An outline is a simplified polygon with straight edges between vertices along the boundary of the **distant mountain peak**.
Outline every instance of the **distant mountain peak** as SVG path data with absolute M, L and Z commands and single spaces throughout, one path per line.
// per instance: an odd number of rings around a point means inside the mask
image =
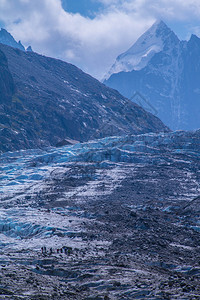
M 190 43 L 191 41 L 194 42 L 192 41 L 199 42 L 200 42 L 200 39 L 197 35 L 193 34 L 192 34 L 189 41 Z
M 31 52 L 33 52 L 32 47 L 30 46 L 28 46 L 26 50 L 26 51 Z
M 17 48 L 23 51 L 25 51 L 25 49 L 20 40 L 18 43 L 14 38 L 6 29 L 2 28 L 1 27 L 0 34 L 0 43 L 10 46 L 14 48 Z
M 11 35 L 6 29 L 2 28 L 1 27 L 0 34 L 4 35 L 2 34 L 7 35 L 11 36 Z
M 147 32 L 154 31 L 160 28 L 167 30 L 171 30 L 166 24 L 164 21 L 160 20 L 156 20 L 152 25 L 144 34 Z
M 152 29 L 152 27 L 156 27 L 159 28 L 160 27 L 171 30 L 163 20 L 159 19 L 155 21 L 151 27 Z
M 115 65 L 111 68 L 109 78 L 103 82 L 108 86 L 117 90 L 122 94 L 149 110 L 153 107 L 153 110 L 157 112 L 157 116 L 168 126 L 173 130 L 195 130 L 200 128 L 200 118 L 199 120 L 200 111 L 200 38 L 193 33 L 188 41 L 180 41 L 174 32 L 162 21 L 158 21 L 153 24 L 151 28 L 142 35 L 131 48 L 117 58 Z M 134 95 L 143 95 L 139 99 Z
M 152 26 L 157 25 L 158 26 L 162 25 L 163 27 L 163 25 L 167 27 L 168 27 L 164 21 L 160 19 L 157 19 L 153 24 Z
M 115 63 L 112 67 L 109 72 L 105 77 L 107 80 L 113 73 L 126 72 L 130 72 L 134 70 L 140 70 L 144 68 L 155 54 L 161 51 L 167 46 L 169 49 L 169 45 L 173 40 L 173 44 L 180 42 L 178 38 L 172 30 L 161 20 L 157 20 L 145 33 L 140 36 L 134 44 L 125 52 L 118 56 Z

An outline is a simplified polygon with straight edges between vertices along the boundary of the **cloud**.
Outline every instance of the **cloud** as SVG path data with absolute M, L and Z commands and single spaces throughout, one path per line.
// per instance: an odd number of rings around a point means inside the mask
M 198 18 L 200 15 L 200 9 L 199 0 L 161 0 L 160 1 L 154 0 L 151 1 L 147 0 L 138 0 L 134 1 L 125 1 L 125 5 L 129 10 L 132 8 L 137 10 L 142 9 L 147 15 L 147 13 L 155 17 L 161 17 L 169 19 L 171 18 L 174 19 L 186 20 L 189 18 L 194 17 Z
M 27 45 L 31 44 L 34 50 L 40 53 L 64 59 L 78 65 L 86 71 L 99 78 L 103 76 L 106 70 L 113 63 L 115 58 L 120 52 L 125 50 L 136 38 L 140 34 L 151 25 L 153 21 L 151 18 L 141 22 L 140 18 L 129 15 L 125 12 L 117 10 L 106 10 L 105 14 L 100 14 L 93 19 L 87 18 L 77 14 L 70 14 L 63 10 L 60 1 L 56 0 L 8 0 L 10 1 L 0 0 L 0 17 L 6 24 L 7 29 L 17 38 Z
M 59 58 L 73 63 L 77 65 L 87 72 L 98 78 L 101 78 L 114 61 L 117 56 L 131 46 L 134 41 L 158 18 L 170 19 L 177 18 L 184 20 L 191 17 L 198 18 L 200 14 L 199 0 L 184 1 L 176 0 L 162 0 L 158 1 L 154 0 L 97 0 L 104 5 L 104 10 L 102 10 L 92 19 L 84 17 L 79 14 L 72 14 L 65 11 L 62 6 L 60 0 L 0 0 L 0 21 L 5 23 L 7 30 L 11 32 L 15 38 L 21 40 L 27 47 L 30 43 L 35 51 L 47 55 Z

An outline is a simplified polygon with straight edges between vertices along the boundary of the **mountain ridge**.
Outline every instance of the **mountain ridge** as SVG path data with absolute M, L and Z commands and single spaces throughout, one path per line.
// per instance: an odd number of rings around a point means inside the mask
M 122 96 L 116 91 L 107 87 L 98 81 L 71 64 L 55 59 L 47 57 L 31 52 L 26 52 L 10 47 L 6 45 L 0 44 L 0 53 L 6 57 L 8 64 L 8 69 L 4 68 L 3 73 L 9 72 L 10 79 L 13 77 L 14 87 L 6 102 L 1 104 L 0 109 L 0 125 L 1 151 L 5 151 L 32 148 L 37 148 L 49 146 L 53 146 L 66 139 L 71 139 L 81 141 L 112 135 L 120 135 L 134 133 L 156 132 L 169 130 L 159 119 L 148 113 L 138 106 Z M 6 83 L 2 78 L 2 84 Z
M 116 89 L 126 97 L 131 98 L 135 92 L 139 92 L 158 112 L 158 117 L 168 126 L 173 130 L 194 130 L 200 128 L 199 114 L 200 112 L 199 96 L 200 76 L 200 66 L 199 62 L 200 56 L 200 40 L 197 36 L 192 35 L 189 41 L 180 41 L 175 34 L 171 34 L 162 50 L 154 54 L 143 68 L 130 71 L 124 71 L 112 74 L 104 83 L 108 86 Z
M 118 56 L 114 64 L 111 68 L 107 75 L 105 75 L 105 79 L 108 79 L 113 73 L 126 72 L 130 72 L 134 70 L 140 70 L 145 67 L 154 55 L 155 54 L 167 48 L 171 39 L 179 43 L 179 39 L 174 33 L 162 20 L 158 20 L 144 33 L 140 36 L 132 46 L 126 51 Z
M 2 28 L 1 27 L 0 34 L 0 43 L 13 47 L 19 49 L 23 51 L 25 51 L 25 47 L 22 45 L 21 41 L 17 42 L 14 38 L 6 29 Z
M 20 41 L 17 42 L 14 38 L 6 29 L 2 28 L 1 27 L 0 34 L 0 43 L 4 44 L 23 51 L 32 51 L 32 50 L 31 46 L 28 46 L 26 50 L 24 46 Z

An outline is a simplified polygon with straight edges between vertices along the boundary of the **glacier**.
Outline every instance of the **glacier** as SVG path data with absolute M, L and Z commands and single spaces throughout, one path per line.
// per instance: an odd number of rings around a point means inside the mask
M 100 195 L 112 194 L 115 189 L 120 186 L 120 182 L 126 178 L 127 174 L 123 171 L 123 166 L 136 165 L 148 165 L 171 164 L 177 160 L 181 163 L 181 157 L 185 156 L 184 164 L 190 164 L 191 159 L 198 160 L 200 155 L 200 132 L 186 132 L 176 131 L 178 132 L 155 134 L 146 134 L 137 136 L 133 135 L 118 137 L 110 137 L 85 143 L 79 143 L 72 146 L 66 146 L 59 148 L 47 148 L 44 150 L 24 150 L 4 153 L 0 157 L 0 188 L 1 206 L 5 209 L 11 209 L 14 205 L 20 210 L 28 209 L 30 207 L 38 206 L 37 200 L 34 197 L 38 198 L 40 193 L 49 185 L 48 181 L 52 181 L 54 177 L 58 180 L 63 177 L 69 176 L 70 180 L 74 179 L 79 180 L 86 179 L 86 184 L 72 188 L 61 197 L 70 197 L 75 196 L 80 198 L 84 196 L 93 197 Z M 30 229 L 31 224 L 21 223 L 20 219 L 16 219 L 11 217 L 11 221 L 3 223 L 0 227 L 0 232 L 8 234 L 9 232 L 8 228 L 10 225 L 10 232 L 15 231 L 21 226 L 23 236 L 24 227 Z M 110 181 L 110 186 L 102 192 L 98 191 L 99 185 L 105 184 L 105 178 Z M 75 170 L 77 164 L 83 164 L 86 170 L 82 173 L 79 169 Z M 34 223 L 31 227 L 34 235 L 34 228 L 38 226 Z M 44 230 L 40 223 L 37 230 Z M 191 197 L 196 196 L 192 192 Z M 1 230 L 3 225 L 5 230 Z M 199 189 L 197 182 L 197 191 Z M 20 222 L 20 225 L 16 222 Z
M 143 297 L 155 300 L 162 299 L 167 295 L 181 299 L 197 296 L 200 288 L 199 283 L 200 269 L 198 263 L 199 259 L 200 201 L 200 130 L 187 132 L 181 131 L 167 133 L 115 136 L 57 148 L 53 147 L 7 152 L 0 155 L 0 259 L 2 294 L 30 299 L 42 297 L 46 299 L 86 299 L 97 296 L 104 300 L 106 296 L 112 299 L 133 299 L 137 297 Z

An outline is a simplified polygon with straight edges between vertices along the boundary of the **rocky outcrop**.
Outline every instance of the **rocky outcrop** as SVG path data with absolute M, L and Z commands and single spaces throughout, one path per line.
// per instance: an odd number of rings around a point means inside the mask
M 25 51 L 25 49 L 20 40 L 18 43 L 14 38 L 6 29 L 2 28 L 1 27 L 0 34 L 0 43 L 13 47 L 19 49 L 23 51 Z

